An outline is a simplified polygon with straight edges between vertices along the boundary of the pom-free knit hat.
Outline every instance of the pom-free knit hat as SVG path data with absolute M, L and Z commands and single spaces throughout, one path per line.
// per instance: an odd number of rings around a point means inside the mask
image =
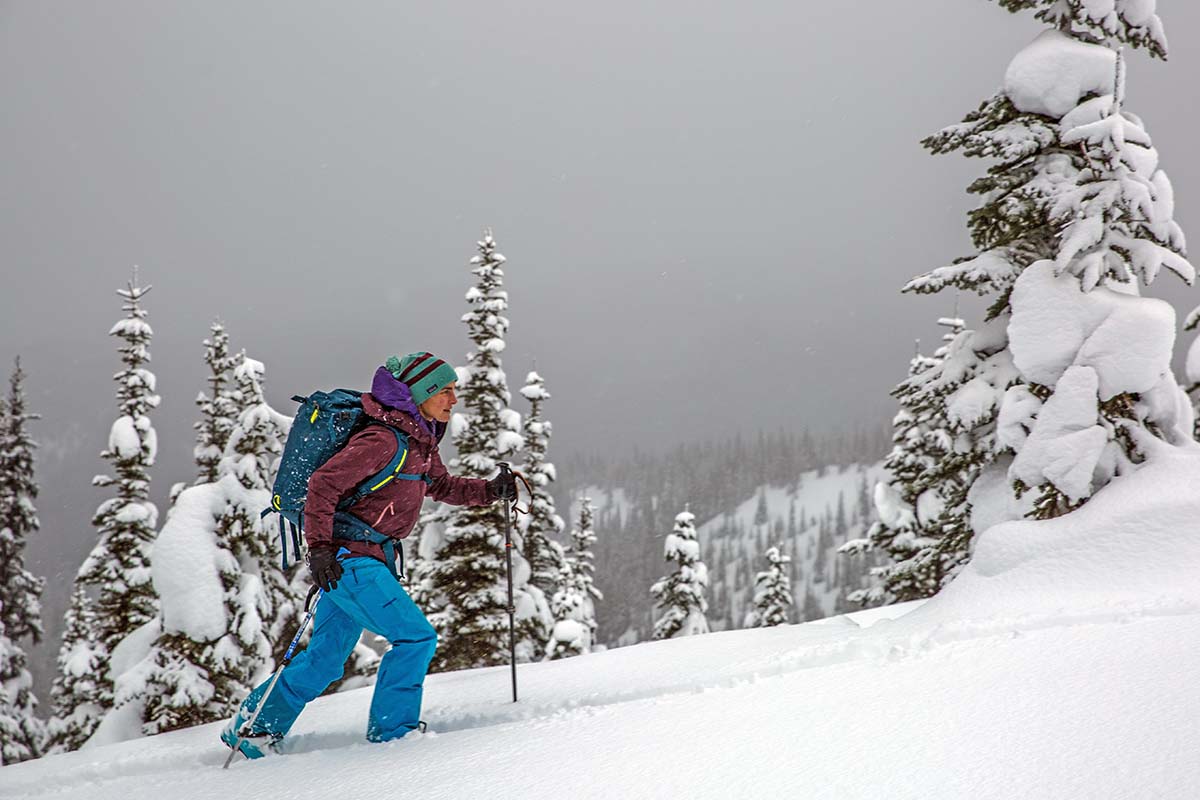
M 401 358 L 392 355 L 387 361 L 385 367 L 396 379 L 406 384 L 410 389 L 414 402 L 419 405 L 440 391 L 452 382 L 457 381 L 457 373 L 451 365 L 428 352 L 411 353 Z

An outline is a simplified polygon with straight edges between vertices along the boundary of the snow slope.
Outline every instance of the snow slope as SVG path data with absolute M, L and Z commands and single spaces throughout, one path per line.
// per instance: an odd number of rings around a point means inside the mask
M 378 746 L 361 742 L 370 689 L 321 698 L 299 720 L 285 756 L 222 769 L 216 724 L 0 768 L 0 796 L 30 798 L 316 798 L 416 796 L 423 798 L 761 798 L 1192 798 L 1200 781 L 1200 760 L 1193 754 L 1200 699 L 1193 686 L 1200 664 L 1200 454 L 1163 453 L 1137 474 L 1102 489 L 1083 509 L 1058 521 L 1005 523 L 982 535 L 973 562 L 944 593 L 918 607 L 871 611 L 801 625 L 729 632 L 639 645 L 552 663 L 521 666 L 521 703 L 509 703 L 509 672 L 503 668 L 437 675 L 428 679 L 425 716 L 437 732 Z

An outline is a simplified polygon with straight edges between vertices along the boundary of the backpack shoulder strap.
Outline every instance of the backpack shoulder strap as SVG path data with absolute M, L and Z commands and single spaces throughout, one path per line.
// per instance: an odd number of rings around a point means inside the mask
M 392 432 L 396 439 L 396 450 L 390 461 L 379 471 L 358 485 L 354 491 L 338 505 L 338 510 L 346 510 L 366 496 L 380 489 L 395 479 L 408 480 L 428 480 L 426 476 L 406 474 L 401 471 L 408 455 L 408 436 L 401 430 L 381 422 L 372 422 Z

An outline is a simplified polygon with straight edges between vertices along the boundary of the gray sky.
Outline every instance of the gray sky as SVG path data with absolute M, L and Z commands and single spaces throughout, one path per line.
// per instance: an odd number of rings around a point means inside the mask
M 545 410 L 556 426 L 551 457 L 600 448 L 610 455 L 766 428 L 822 428 L 886 421 L 895 407 L 886 392 L 902 377 L 916 337 L 932 344 L 955 299 L 900 296 L 906 279 L 969 251 L 963 215 L 974 203 L 963 191 L 983 163 L 924 154 L 918 139 L 959 119 L 998 88 L 1010 58 L 1043 28 L 1028 14 L 1013 16 L 986 0 L 529 3 L 62 2 L 30 0 L 0 4 L 0 240 L 4 279 L 0 302 L 0 360 L 22 355 L 37 426 L 43 538 L 29 547 L 33 568 L 66 583 L 95 539 L 88 520 L 103 495 L 88 486 L 115 412 L 116 342 L 104 334 L 121 314 L 116 294 L 136 263 L 153 290 L 147 298 L 162 405 L 154 420 L 162 447 L 153 490 L 161 506 L 170 483 L 192 478 L 193 398 L 203 387 L 202 341 L 214 316 L 223 318 L 235 344 L 267 364 L 268 396 L 285 413 L 295 392 L 364 384 L 387 355 L 428 348 L 461 364 L 468 347 L 461 318 L 475 240 L 490 225 L 508 262 L 512 328 L 504 364 L 514 391 L 535 359 L 553 395 Z M 1200 238 L 1200 161 L 1195 154 L 1200 6 L 1163 0 L 1172 56 L 1168 64 L 1131 56 L 1128 107 L 1143 116 L 1178 192 L 1177 220 Z M 1153 290 L 1186 312 L 1200 297 L 1165 274 Z M 980 303 L 963 300 L 969 323 L 977 320 Z

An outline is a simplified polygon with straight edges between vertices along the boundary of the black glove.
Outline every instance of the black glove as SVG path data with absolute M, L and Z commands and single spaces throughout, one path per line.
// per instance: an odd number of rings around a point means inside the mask
M 492 479 L 487 482 L 489 492 L 494 499 L 511 499 L 516 497 L 517 489 L 515 475 L 512 471 L 503 471 Z
M 324 593 L 336 589 L 338 581 L 343 576 L 343 569 L 341 563 L 337 560 L 335 551 L 332 546 L 322 546 L 309 549 L 307 560 L 311 577 Z

